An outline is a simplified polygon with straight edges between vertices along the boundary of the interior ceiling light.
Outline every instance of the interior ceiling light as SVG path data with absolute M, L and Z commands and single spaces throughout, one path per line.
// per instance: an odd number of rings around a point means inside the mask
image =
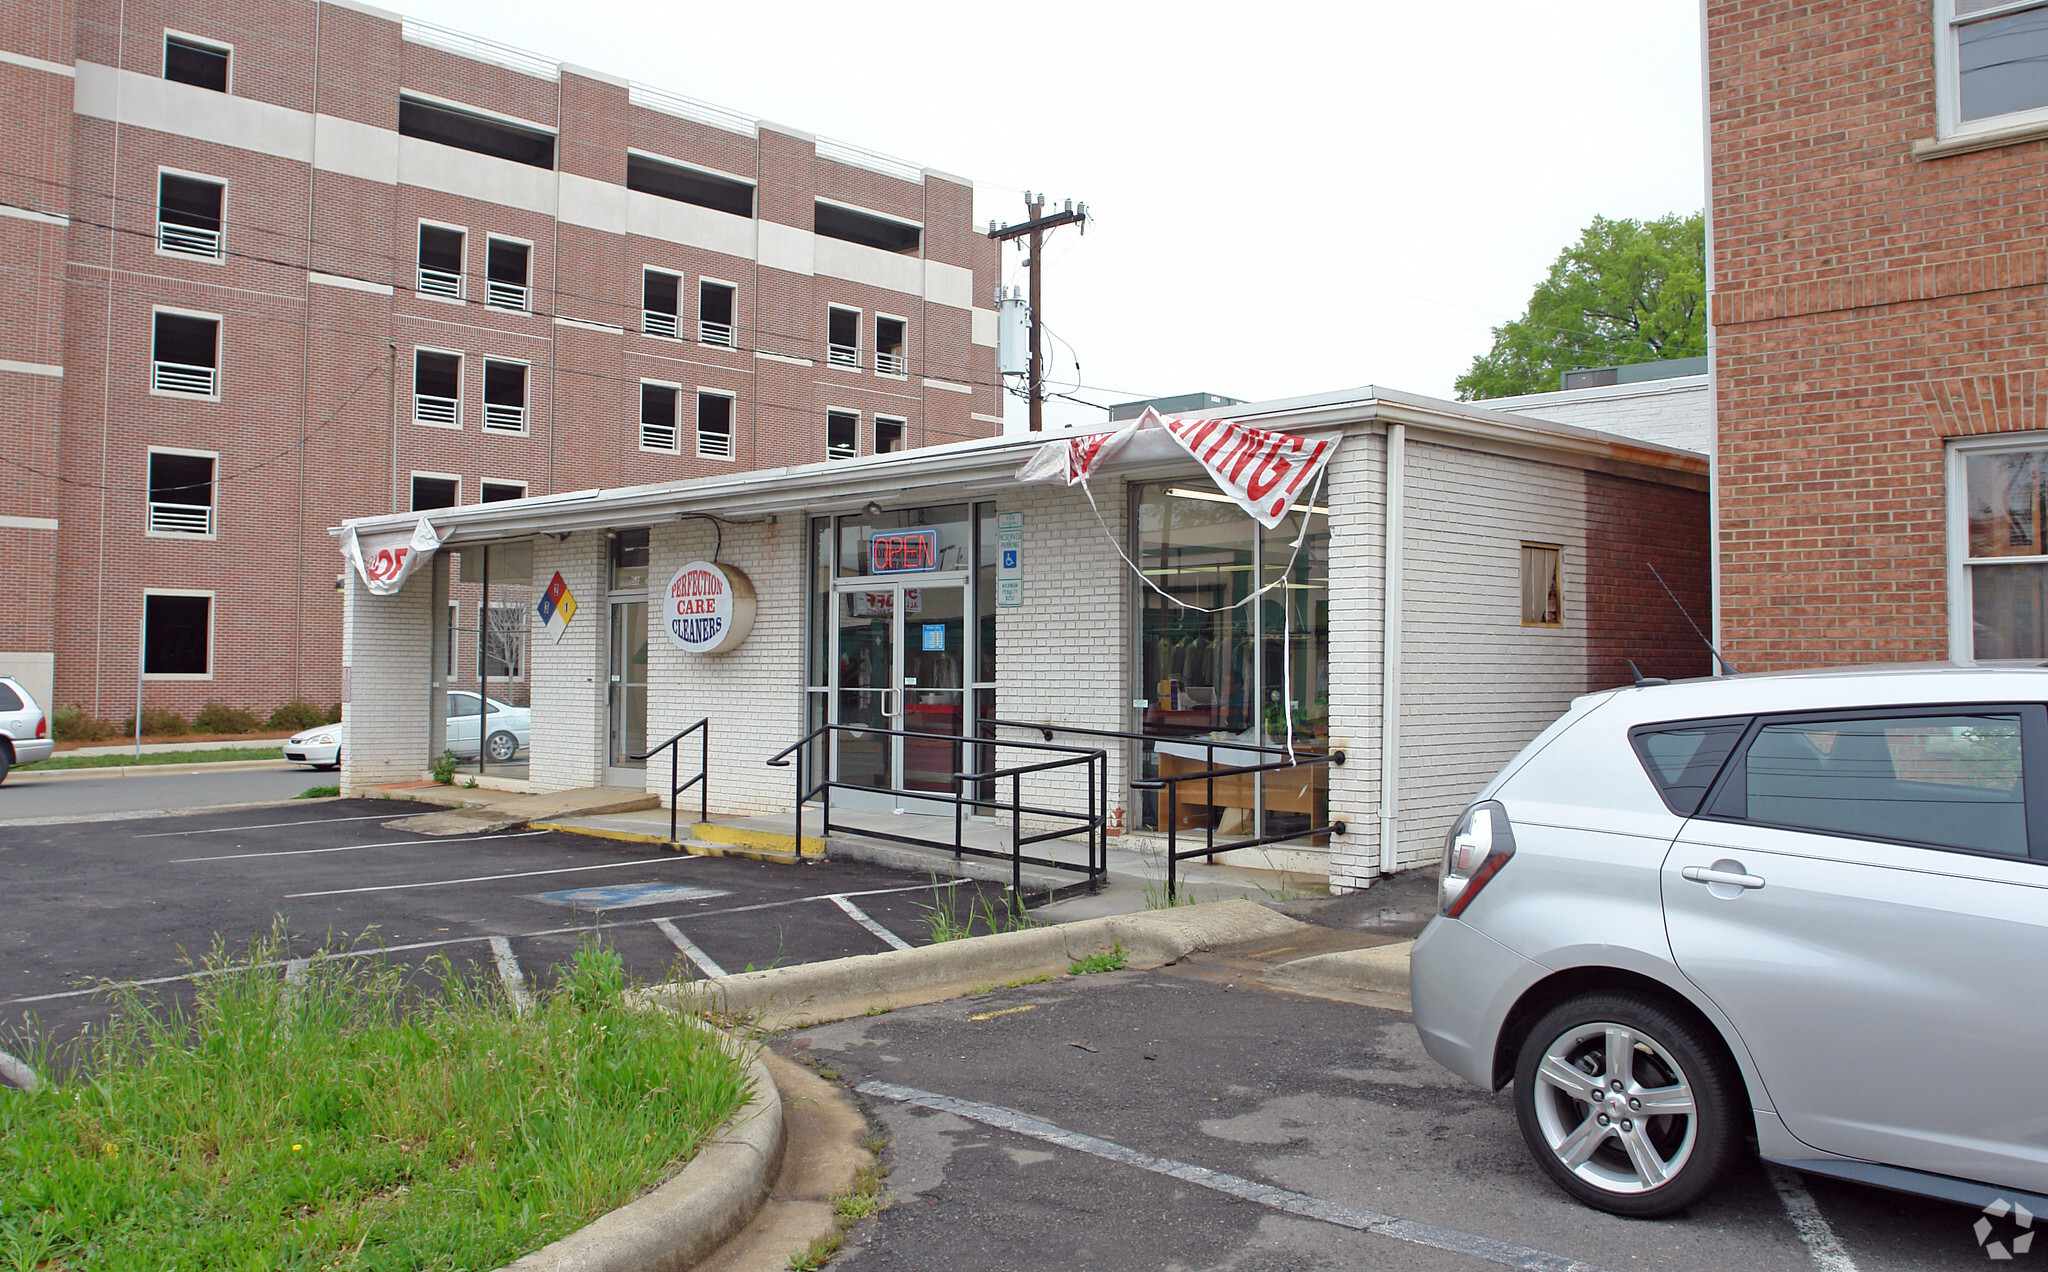
M 1216 492 L 1204 491 L 1172 486 L 1167 492 L 1170 496 L 1210 502 L 1227 503 L 1237 503 L 1232 497 Z M 1298 504 L 1290 506 L 1292 511 L 1314 514 L 1328 515 L 1329 509 L 1323 506 L 1315 506 Z

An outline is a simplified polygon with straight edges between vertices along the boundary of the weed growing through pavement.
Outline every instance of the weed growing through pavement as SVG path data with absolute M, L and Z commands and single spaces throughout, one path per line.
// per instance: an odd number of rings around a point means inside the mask
M 831 1199 L 837 1225 L 835 1229 L 792 1251 L 785 1265 L 793 1272 L 813 1272 L 824 1267 L 843 1246 L 846 1231 L 863 1220 L 874 1217 L 889 1207 L 891 1200 L 883 1184 L 889 1169 L 879 1157 L 888 1140 L 885 1133 L 871 1131 L 864 1144 L 872 1159 L 857 1168 L 853 1187 Z
M 439 785 L 450 786 L 454 785 L 454 775 L 459 765 L 459 758 L 450 750 L 445 750 L 430 763 L 430 773 L 433 781 Z
M 1197 900 L 1184 884 L 1176 888 L 1170 897 L 1163 878 L 1147 873 L 1144 889 L 1147 910 L 1158 910 L 1198 904 Z
M 294 798 L 301 799 L 309 799 L 338 797 L 340 793 L 339 785 L 312 786 Z
M 1019 988 L 1035 984 L 1050 982 L 1057 978 L 1051 973 L 1044 973 L 1003 983 L 1002 988 L 1009 989 Z
M 750 1094 L 744 1057 L 685 1013 L 631 1011 L 622 1000 L 628 982 L 616 952 L 587 943 L 522 1017 L 491 978 L 467 979 L 444 956 L 415 971 L 391 965 L 373 951 L 330 949 L 312 955 L 287 982 L 282 964 L 294 955 L 281 928 L 234 956 L 219 942 L 195 968 L 189 1007 L 134 986 L 104 985 L 114 1018 L 57 1055 L 47 1044 L 34 1051 L 49 1082 L 35 1092 L 0 1095 L 0 1133 L 9 1184 L 0 1194 L 0 1267 L 85 1267 L 125 1272 L 261 1266 L 290 1250 L 294 1267 L 499 1267 L 629 1200 L 689 1156 Z
M 1078 976 L 1120 970 L 1127 965 L 1128 953 L 1119 940 L 1110 949 L 1098 951 L 1071 963 L 1068 970 L 1069 975 Z
M 1021 895 L 1006 890 L 1001 904 L 987 895 L 971 898 L 963 909 L 959 900 L 960 881 L 941 882 L 932 875 L 933 904 L 919 904 L 932 944 L 978 935 L 1022 930 L 1042 926 L 1043 921 L 1033 917 L 1027 911 Z

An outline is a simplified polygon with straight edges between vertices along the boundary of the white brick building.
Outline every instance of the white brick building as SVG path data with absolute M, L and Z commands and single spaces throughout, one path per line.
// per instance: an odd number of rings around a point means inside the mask
M 1131 781 L 1200 770 L 1214 745 L 1219 768 L 1247 763 L 1256 744 L 1345 753 L 1344 764 L 1231 777 L 1180 786 L 1179 835 L 1276 841 L 1238 860 L 1327 875 L 1338 890 L 1437 859 L 1445 826 L 1484 780 L 1580 692 L 1623 682 L 1631 659 L 1648 675 L 1704 674 L 1707 656 L 1643 566 L 1653 564 L 1697 617 L 1706 608 L 1706 465 L 1701 455 L 1562 424 L 1372 388 L 1228 408 L 1228 416 L 1263 428 L 1341 441 L 1318 495 L 1304 495 L 1278 530 L 1262 532 L 1184 453 L 1133 446 L 1083 489 L 1019 484 L 1014 473 L 1045 438 L 999 438 L 780 470 L 451 509 L 432 515 L 445 547 L 395 595 L 373 596 L 352 571 L 348 591 L 345 791 L 414 780 L 446 742 L 443 671 L 458 665 L 447 627 L 448 557 L 460 554 L 465 581 L 488 545 L 496 584 L 536 602 L 558 572 L 578 608 L 556 640 L 529 604 L 525 648 L 497 668 L 524 677 L 532 705 L 529 742 L 509 764 L 482 762 L 484 780 L 550 791 L 619 783 L 667 792 L 666 757 L 649 774 L 627 758 L 701 718 L 711 721 L 710 801 L 714 815 L 789 813 L 796 774 L 763 762 L 821 725 L 838 724 L 834 801 L 944 817 L 982 749 L 872 730 L 955 737 L 998 719 L 1128 736 L 1058 734 L 1059 743 L 1107 750 L 1109 821 L 1115 833 L 1156 836 L 1165 822 L 1161 798 Z M 691 562 L 715 562 L 749 579 L 758 600 L 750 634 L 728 653 L 691 653 L 669 638 L 661 608 L 672 578 Z M 1088 793 L 1074 770 L 1029 777 L 1026 804 L 1085 812 Z M 1021 585 L 999 596 L 998 540 L 1021 513 Z M 365 537 L 412 529 L 411 516 L 353 522 Z

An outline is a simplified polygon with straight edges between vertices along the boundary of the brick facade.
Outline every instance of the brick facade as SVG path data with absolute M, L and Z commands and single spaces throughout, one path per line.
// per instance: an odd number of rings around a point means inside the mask
M 117 718 L 132 705 L 142 596 L 150 588 L 213 593 L 213 651 L 209 679 L 151 681 L 148 705 L 190 713 L 210 699 L 263 713 L 291 696 L 328 704 L 342 697 L 341 565 L 328 530 L 346 517 L 408 509 L 413 472 L 459 476 L 463 503 L 478 502 L 484 481 L 522 484 L 531 495 L 648 483 L 823 460 L 827 408 L 859 412 L 861 454 L 873 448 L 875 416 L 901 418 L 908 448 L 997 434 L 1002 407 L 993 349 L 997 248 L 972 227 L 972 187 L 952 177 L 355 5 L 304 0 L 221 0 L 201 6 L 7 3 L 0 72 L 9 115 L 0 193 L 0 261 L 13 281 L 0 306 L 0 422 L 9 463 L 0 476 L 0 570 L 18 592 L 0 626 L 0 671 L 20 657 L 54 657 L 54 702 Z M 552 171 L 398 134 L 401 93 L 530 123 L 555 135 Z M 219 317 L 218 398 L 152 391 L 152 313 L 160 306 Z M 149 448 L 214 455 L 213 535 L 148 533 Z M 163 170 L 224 182 L 220 260 L 160 251 L 158 181 Z M 629 150 L 731 174 L 759 191 L 751 219 L 626 189 Z M 818 197 L 922 225 L 918 249 L 898 254 L 812 233 Z M 420 346 L 462 354 L 459 429 L 413 421 L 413 357 Z M 233 46 L 227 94 L 163 78 L 166 29 Z M 416 263 L 422 221 L 463 228 L 462 302 L 420 294 Z M 485 359 L 526 366 L 524 432 L 483 431 Z M 529 312 L 486 306 L 488 238 L 528 245 Z M 679 386 L 679 453 L 643 450 L 638 425 L 643 380 Z M 641 332 L 642 268 L 680 275 L 680 339 Z M 699 389 L 732 394 L 733 458 L 698 458 L 694 427 Z M 734 287 L 731 346 L 698 341 L 699 285 L 708 278 Z M 824 347 L 828 304 L 862 311 L 861 366 L 832 366 Z M 877 372 L 875 314 L 905 321 L 904 368 Z
M 2048 144 L 2036 136 L 1972 150 L 1937 139 L 1936 6 L 1931 0 L 1870 0 L 1842 6 L 1709 0 L 1706 10 L 1719 487 L 1719 624 L 1726 654 L 1744 671 L 1853 662 L 1947 658 L 1953 597 L 1945 569 L 1945 439 L 2048 427 L 2037 370 L 2048 355 L 2048 253 L 2041 247 L 2041 186 Z

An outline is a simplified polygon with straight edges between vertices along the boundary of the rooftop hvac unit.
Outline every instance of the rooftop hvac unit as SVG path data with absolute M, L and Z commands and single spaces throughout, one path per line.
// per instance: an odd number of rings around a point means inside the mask
M 997 296 L 998 313 L 997 352 L 999 373 L 1007 375 L 1029 374 L 1030 317 L 1027 304 L 1018 289 L 1013 288 Z

